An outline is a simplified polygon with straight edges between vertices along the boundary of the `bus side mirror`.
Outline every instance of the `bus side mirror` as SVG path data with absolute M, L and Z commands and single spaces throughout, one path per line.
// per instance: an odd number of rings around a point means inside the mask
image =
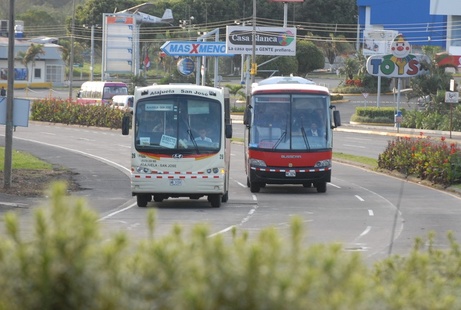
M 340 112 L 336 110 L 334 110 L 333 113 L 333 128 L 335 128 L 341 126 L 341 123 Z
M 122 135 L 128 135 L 129 133 L 130 124 L 131 120 L 131 114 L 125 114 L 122 119 Z
M 226 138 L 231 139 L 233 134 L 233 131 L 232 124 L 226 124 L 225 127 L 225 134 Z
M 247 105 L 244 112 L 243 119 L 243 123 L 248 126 L 251 124 L 251 108 L 253 108 L 249 105 Z

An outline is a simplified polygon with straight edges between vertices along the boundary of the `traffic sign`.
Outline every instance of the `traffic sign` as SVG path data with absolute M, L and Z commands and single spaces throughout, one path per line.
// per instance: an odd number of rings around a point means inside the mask
M 459 93 L 457 92 L 448 92 L 448 90 L 445 94 L 445 102 L 448 103 L 458 103 L 459 101 Z
M 171 56 L 211 56 L 215 57 L 220 56 L 233 56 L 233 54 L 226 53 L 226 42 L 210 42 L 188 41 L 168 41 L 162 45 L 160 49 L 168 55 Z

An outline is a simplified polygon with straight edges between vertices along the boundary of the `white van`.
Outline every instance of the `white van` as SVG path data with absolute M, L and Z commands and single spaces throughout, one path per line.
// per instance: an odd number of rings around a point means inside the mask
M 116 95 L 112 97 L 112 102 L 111 107 L 114 108 L 123 110 L 132 112 L 131 111 L 133 110 L 133 106 L 134 96 L 132 95 Z

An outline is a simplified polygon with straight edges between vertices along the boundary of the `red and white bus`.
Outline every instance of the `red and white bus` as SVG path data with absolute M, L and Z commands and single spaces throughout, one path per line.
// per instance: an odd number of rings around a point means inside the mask
M 122 82 L 116 82 L 94 81 L 89 81 L 83 83 L 77 95 L 77 103 L 83 104 L 102 105 L 108 105 L 112 103 L 112 97 L 116 95 L 128 95 L 128 88 L 126 84 Z
M 247 180 L 247 185 L 252 192 L 257 192 L 268 184 L 300 184 L 306 187 L 314 186 L 318 192 L 326 192 L 326 184 L 331 181 L 332 155 L 333 138 L 332 129 L 341 125 L 339 112 L 330 103 L 330 97 L 329 90 L 325 87 L 319 86 L 309 80 L 298 77 L 272 77 L 253 84 L 250 101 L 245 111 L 244 122 L 246 126 L 245 135 L 245 156 Z

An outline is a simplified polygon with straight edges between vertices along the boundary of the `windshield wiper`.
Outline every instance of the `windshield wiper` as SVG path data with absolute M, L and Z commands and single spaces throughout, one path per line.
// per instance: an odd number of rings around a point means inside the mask
M 278 146 L 286 136 L 287 132 L 285 130 L 281 135 L 279 139 L 276 142 L 272 149 L 276 149 Z
M 301 130 L 303 138 L 304 141 L 307 148 L 308 149 L 310 149 L 310 146 L 308 140 L 307 135 L 303 126 L 302 125 Z
M 189 126 L 187 132 L 189 136 L 189 137 L 191 140 L 198 155 L 199 153 L 200 155 L 200 152 L 196 141 L 195 140 L 194 136 L 190 127 Z

